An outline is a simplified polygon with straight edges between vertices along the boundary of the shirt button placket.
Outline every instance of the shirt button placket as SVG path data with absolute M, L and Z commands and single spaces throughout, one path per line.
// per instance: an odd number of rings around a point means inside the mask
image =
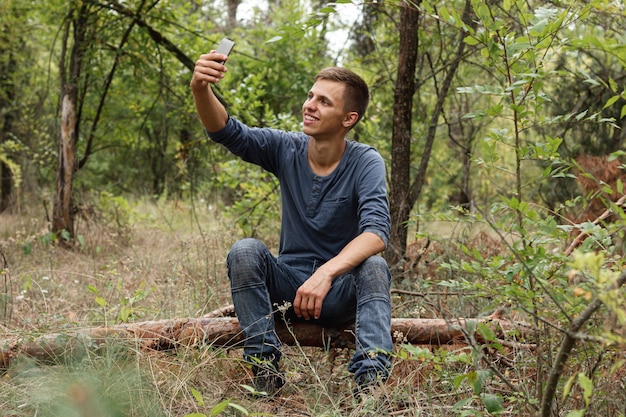
M 309 217 L 313 217 L 315 208 L 319 199 L 321 178 L 318 176 L 313 176 L 313 183 L 312 187 L 311 194 L 307 208 L 307 214 Z

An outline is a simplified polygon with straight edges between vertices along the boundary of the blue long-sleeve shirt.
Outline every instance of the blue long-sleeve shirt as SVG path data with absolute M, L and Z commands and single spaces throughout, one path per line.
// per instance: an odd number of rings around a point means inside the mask
M 352 240 L 363 232 L 371 232 L 379 236 L 386 245 L 389 237 L 390 217 L 386 188 L 384 160 L 373 147 L 349 140 L 341 160 L 333 172 L 326 176 L 315 175 L 309 164 L 307 153 L 309 136 L 301 132 L 287 132 L 266 128 L 251 128 L 230 116 L 225 128 L 218 132 L 208 134 L 212 140 L 223 145 L 231 152 L 246 161 L 260 166 L 277 177 L 281 188 L 282 210 L 279 256 L 286 258 L 304 258 L 325 262 L 336 255 Z

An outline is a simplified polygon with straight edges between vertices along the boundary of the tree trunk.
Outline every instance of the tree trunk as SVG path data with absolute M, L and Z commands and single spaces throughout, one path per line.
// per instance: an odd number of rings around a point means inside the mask
M 59 240 L 62 244 L 74 237 L 73 188 L 73 181 L 77 166 L 75 154 L 76 146 L 76 141 L 79 136 L 78 97 L 78 89 L 83 62 L 86 49 L 89 14 L 88 6 L 83 3 L 77 10 L 70 10 L 65 29 L 60 64 L 61 98 L 61 127 L 58 150 L 58 163 L 56 177 L 56 187 L 53 212 L 52 231 L 58 235 L 68 234 Z
M 387 261 L 394 272 L 398 269 L 406 249 L 407 237 L 406 221 L 408 220 L 411 208 L 409 200 L 410 168 L 411 151 L 413 97 L 415 92 L 415 74 L 418 44 L 418 22 L 420 13 L 417 7 L 419 3 L 408 2 L 401 8 L 400 25 L 400 38 L 397 77 L 394 98 L 393 115 L 392 152 L 390 191 L 391 220 L 392 224 L 388 248 L 385 253 Z
M 14 132 L 14 122 L 18 116 L 15 100 L 16 96 L 16 86 L 14 78 L 18 71 L 18 68 L 14 51 L 23 46 L 23 37 L 12 31 L 9 23 L 4 23 L 0 35 L 0 119 L 3 123 L 0 132 L 0 145 L 5 144 L 13 134 L 20 136 Z M 14 198 L 14 175 L 10 165 L 0 158 L 0 213 L 11 208 Z M 12 15 L 18 13 L 10 6 L 8 12 Z
M 389 246 L 386 252 L 386 256 L 391 266 L 402 266 L 402 258 L 406 249 L 408 232 L 407 225 L 413 206 L 417 203 L 426 178 L 426 174 L 437 130 L 439 119 L 443 109 L 443 105 L 450 90 L 457 70 L 464 55 L 466 31 L 459 33 L 455 57 L 446 69 L 445 76 L 437 93 L 437 100 L 433 111 L 431 115 L 420 163 L 414 182 L 409 186 L 410 181 L 409 174 L 411 149 L 410 144 L 411 126 L 410 119 L 411 113 L 410 108 L 404 107 L 411 103 L 414 92 L 415 61 L 417 57 L 417 41 L 411 44 L 410 34 L 417 32 L 419 12 L 414 7 L 409 6 L 402 8 L 400 39 L 400 54 L 394 111 L 394 132 L 392 140 L 392 173 L 391 177 L 392 189 L 390 197 L 392 214 L 392 227 Z M 476 24 L 470 20 L 471 2 L 467 0 L 463 16 L 464 23 L 473 28 Z M 411 100 L 406 96 L 411 91 Z M 407 78 L 411 71 L 411 79 Z M 410 67 L 403 69 L 405 65 Z
M 195 347 L 203 344 L 218 347 L 236 348 L 243 347 L 244 337 L 237 319 L 230 317 L 202 317 L 153 321 L 83 329 L 71 334 L 55 334 L 45 335 L 26 343 L 15 341 L 3 341 L 0 345 L 0 368 L 7 368 L 17 357 L 26 356 L 47 362 L 55 361 L 62 357 L 80 354 L 87 348 L 96 348 L 109 340 L 119 339 L 147 349 L 158 350 L 168 350 L 180 347 Z M 415 319 L 393 318 L 391 332 L 397 343 L 425 344 L 440 345 L 456 342 L 464 343 L 466 335 L 471 335 L 475 340 L 482 341 L 479 334 L 469 329 L 476 329 L 478 323 L 484 323 L 492 328 L 498 337 L 502 337 L 506 331 L 515 329 L 516 333 L 524 337 L 524 325 L 497 319 Z M 354 348 L 354 330 L 353 326 L 342 328 L 324 328 L 316 324 L 297 322 L 287 327 L 284 323 L 277 320 L 277 334 L 284 344 L 319 347 Z
M 352 48 L 358 56 L 363 57 L 369 56 L 376 52 L 376 46 L 372 35 L 375 31 L 374 27 L 382 7 L 382 2 L 381 4 L 373 2 L 365 2 L 362 7 L 361 19 L 355 22 L 353 31 L 351 35 L 353 46 Z
M 227 0 L 227 8 L 228 12 L 227 17 L 227 26 L 226 30 L 228 32 L 237 27 L 237 10 L 242 0 Z
M 58 149 L 58 163 L 56 177 L 56 190 L 54 200 L 52 231 L 58 234 L 64 232 L 68 232 L 70 237 L 74 237 L 73 208 L 72 197 L 73 179 L 75 168 L 75 144 L 76 132 L 75 128 L 76 124 L 76 109 L 77 103 L 76 86 L 66 85 L 63 90 L 61 109 L 61 130 Z

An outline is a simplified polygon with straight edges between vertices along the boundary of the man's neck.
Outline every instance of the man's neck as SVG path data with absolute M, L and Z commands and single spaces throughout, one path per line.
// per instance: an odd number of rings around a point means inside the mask
M 333 172 L 341 160 L 347 145 L 345 139 L 329 141 L 319 141 L 312 137 L 311 137 L 308 144 L 308 160 L 311 168 L 316 175 L 326 176 Z

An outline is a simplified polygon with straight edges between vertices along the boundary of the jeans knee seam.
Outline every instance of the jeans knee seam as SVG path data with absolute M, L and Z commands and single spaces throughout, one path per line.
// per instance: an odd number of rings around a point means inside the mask
M 378 301 L 389 302 L 389 298 L 384 296 L 380 296 L 372 295 L 373 296 L 364 297 L 358 300 L 357 307 L 359 307 L 367 303 L 374 301 Z

